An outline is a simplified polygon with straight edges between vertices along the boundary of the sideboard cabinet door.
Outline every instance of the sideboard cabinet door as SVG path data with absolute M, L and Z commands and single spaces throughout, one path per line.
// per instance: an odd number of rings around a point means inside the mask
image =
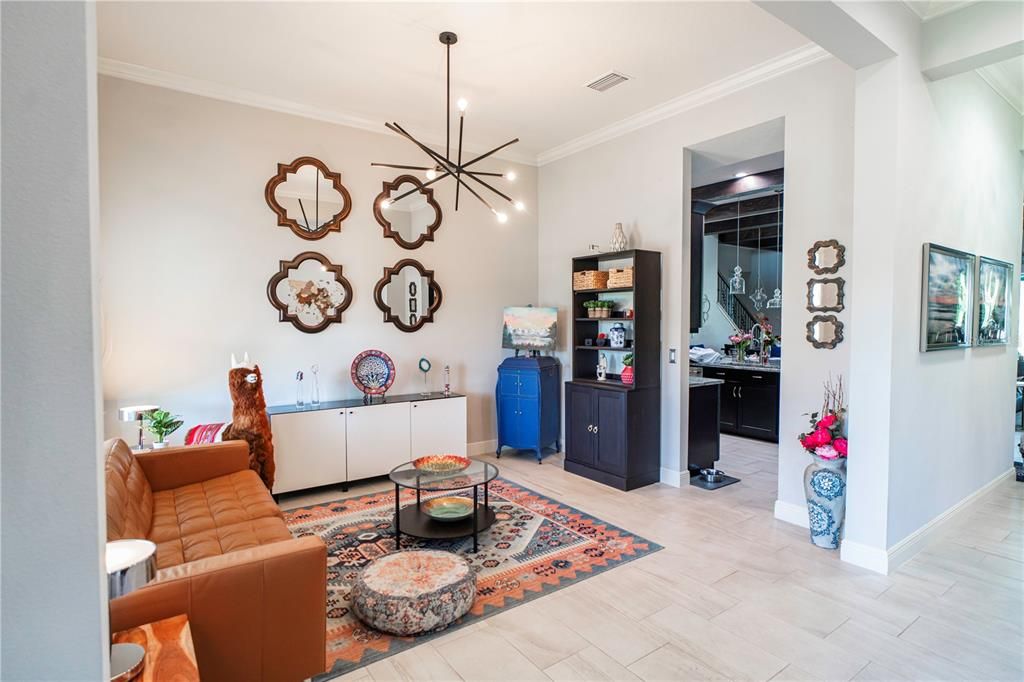
M 347 480 L 351 481 L 388 474 L 394 467 L 410 460 L 410 403 L 405 403 L 367 405 L 350 408 L 346 411 L 347 425 Z
M 272 428 L 275 450 L 276 471 L 273 492 L 277 494 L 296 490 L 343 482 L 349 479 L 346 470 L 346 411 L 334 410 L 280 414 L 272 416 Z
M 411 459 L 430 454 L 453 454 L 465 456 L 467 451 L 467 422 L 465 397 L 449 398 L 412 402 L 410 419 L 411 427 Z
M 565 404 L 566 442 L 565 455 L 566 459 L 588 466 L 594 466 L 594 436 L 593 429 L 596 422 L 596 417 L 592 390 L 572 383 L 567 383 L 565 387 Z

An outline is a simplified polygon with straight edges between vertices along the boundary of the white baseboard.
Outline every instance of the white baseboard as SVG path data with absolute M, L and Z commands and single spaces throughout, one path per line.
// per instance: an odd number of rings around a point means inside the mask
M 467 443 L 467 452 L 468 456 L 475 456 L 487 454 L 494 454 L 497 446 L 497 440 L 494 439 L 489 440 Z
M 660 482 L 677 488 L 681 487 L 685 484 L 688 484 L 689 478 L 689 471 L 681 472 L 677 470 L 661 467 L 660 470 Z M 686 483 L 685 483 L 683 478 L 684 474 L 686 478 Z
M 798 505 L 780 500 L 776 500 L 774 507 L 774 517 L 779 520 L 805 528 L 809 528 L 809 519 L 806 505 Z
M 879 548 L 846 539 L 842 539 L 840 550 L 840 557 L 842 561 L 852 564 L 883 575 L 887 575 L 890 569 L 890 562 L 888 553 L 884 550 Z
M 1008 476 L 1012 476 L 1015 470 L 1011 467 L 1008 471 L 1001 474 L 942 513 L 888 549 L 888 570 L 892 571 L 924 548 L 952 522 L 959 515 L 965 512 Z

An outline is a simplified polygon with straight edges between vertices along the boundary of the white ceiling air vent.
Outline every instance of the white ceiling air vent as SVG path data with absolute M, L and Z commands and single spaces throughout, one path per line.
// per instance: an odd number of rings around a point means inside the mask
M 630 77 L 626 75 L 612 71 L 602 75 L 586 85 L 586 87 L 599 92 L 604 92 L 630 79 Z

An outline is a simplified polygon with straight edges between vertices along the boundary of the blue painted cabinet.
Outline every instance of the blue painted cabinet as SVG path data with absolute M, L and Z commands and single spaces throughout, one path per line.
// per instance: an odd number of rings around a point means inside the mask
M 498 428 L 497 453 L 499 458 L 503 447 L 535 451 L 539 463 L 542 458 L 542 449 L 550 444 L 559 451 L 560 415 L 560 366 L 557 360 L 551 357 L 511 357 L 505 359 L 499 367 L 496 391 L 497 421 Z

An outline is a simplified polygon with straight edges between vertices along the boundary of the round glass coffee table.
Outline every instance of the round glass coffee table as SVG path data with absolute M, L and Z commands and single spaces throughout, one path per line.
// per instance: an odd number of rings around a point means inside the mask
M 498 476 L 498 468 L 490 463 L 471 460 L 471 464 L 466 469 L 452 472 L 433 472 L 416 469 L 411 461 L 401 465 L 390 471 L 389 478 L 395 485 L 395 519 L 396 547 L 400 544 L 401 534 L 428 539 L 449 539 L 468 536 L 473 537 L 473 553 L 478 550 L 478 533 L 490 527 L 497 518 L 489 506 L 489 483 Z M 471 515 L 455 520 L 440 520 L 432 517 L 423 509 L 422 493 L 467 490 L 472 489 L 473 510 Z M 401 488 L 416 490 L 416 504 L 402 507 L 400 501 Z M 483 488 L 483 500 L 481 504 L 479 494 L 479 488 Z

